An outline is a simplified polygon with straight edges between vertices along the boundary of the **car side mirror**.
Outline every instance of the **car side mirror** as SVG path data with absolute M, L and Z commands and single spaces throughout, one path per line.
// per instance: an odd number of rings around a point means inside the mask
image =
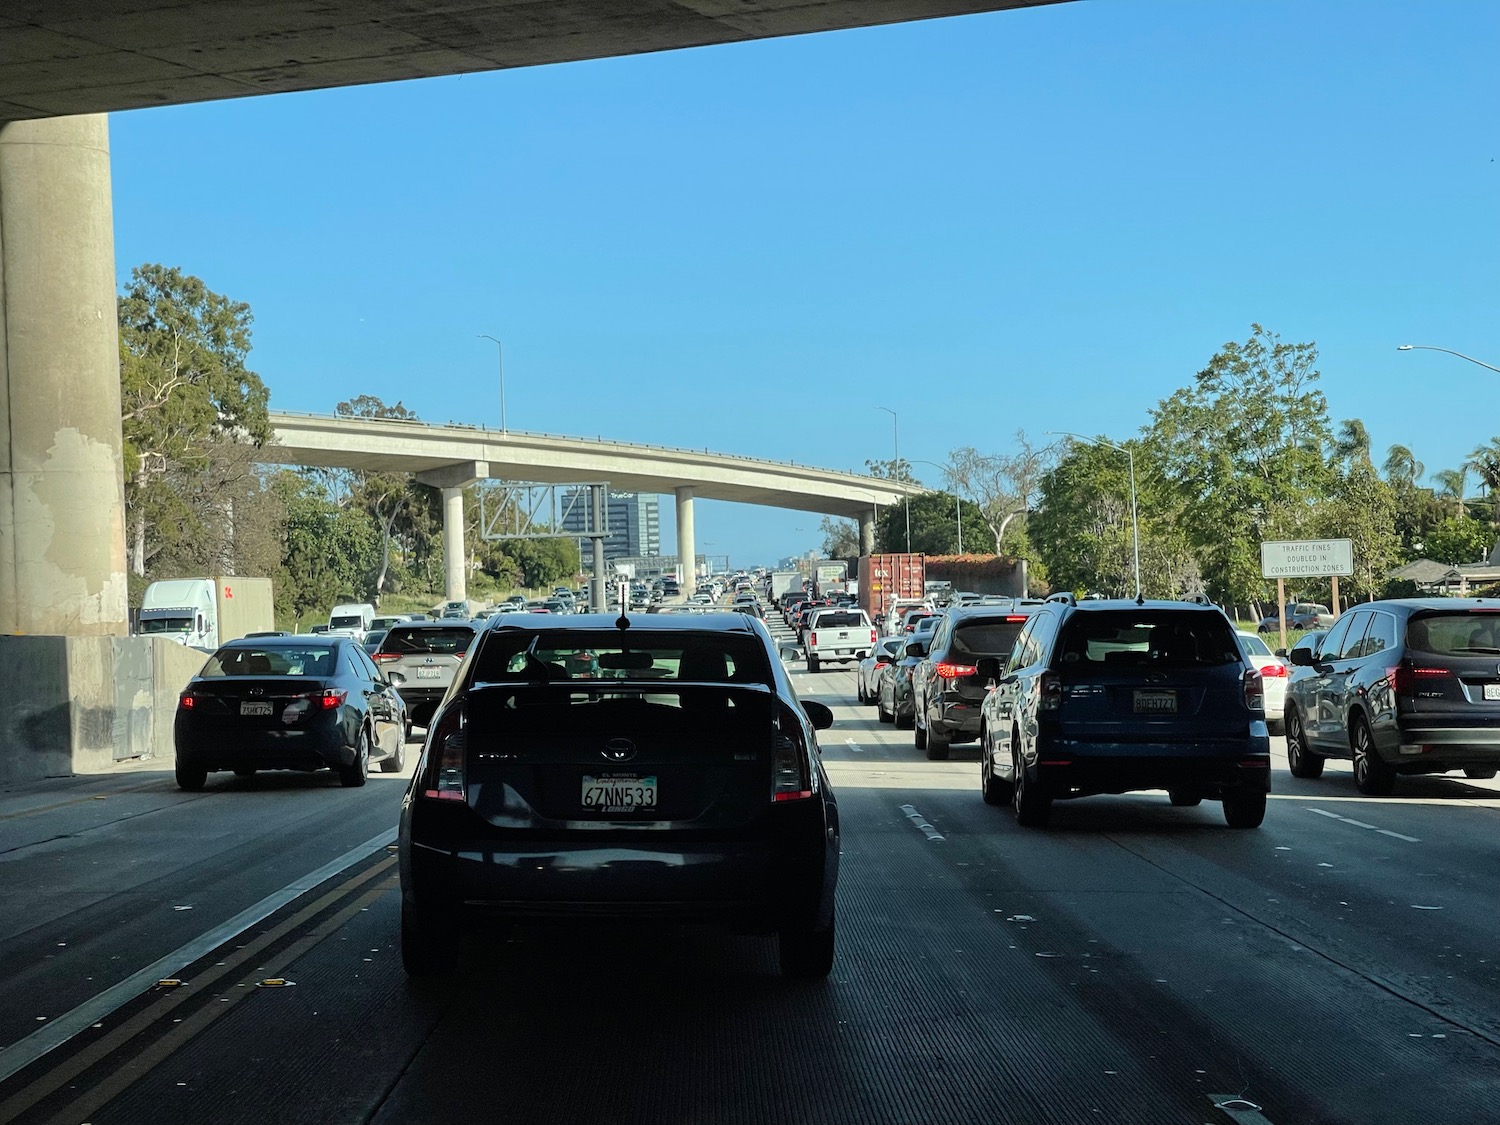
M 1293 648 L 1289 653 L 1290 662 L 1294 665 L 1310 667 L 1315 665 L 1317 661 L 1313 651 L 1307 648 Z
M 983 657 L 977 663 L 976 668 L 978 676 L 987 681 L 998 681 L 1001 674 L 999 659 L 992 657 Z
M 781 645 L 779 648 L 779 655 L 783 662 L 789 663 L 802 660 L 802 654 L 801 649 L 796 646 L 790 645 Z
M 1279 648 L 1274 651 L 1274 655 L 1284 661 L 1289 661 L 1288 650 L 1284 648 Z
M 385 673 L 385 681 L 392 686 L 401 686 L 407 682 L 406 676 L 400 672 L 394 670 Z
M 831 708 L 821 703 L 809 700 L 810 701 L 802 701 L 803 710 L 816 730 L 828 729 L 833 725 L 834 717 Z
M 914 641 L 907 644 L 904 651 L 906 656 L 919 658 L 927 655 L 927 648 L 925 643 L 920 641 Z

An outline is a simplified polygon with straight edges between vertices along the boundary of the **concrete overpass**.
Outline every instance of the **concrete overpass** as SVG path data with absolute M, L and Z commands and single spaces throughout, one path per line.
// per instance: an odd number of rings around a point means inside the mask
M 119 635 L 126 631 L 127 594 L 115 283 L 107 111 L 536 65 L 1033 6 L 1051 0 L 445 0 L 17 0 L 0 6 L 0 633 Z
M 804 465 L 689 449 L 514 431 L 494 431 L 466 426 L 300 413 L 273 413 L 275 441 L 264 449 L 261 459 L 268 463 L 414 473 L 419 481 L 442 489 L 444 501 L 444 537 L 448 598 L 461 600 L 465 595 L 462 487 L 482 479 L 568 483 L 607 481 L 613 489 L 675 495 L 679 558 L 691 560 L 696 556 L 693 508 L 694 497 L 771 506 L 847 517 L 859 521 L 862 553 L 873 551 L 876 510 L 925 491 L 921 486 Z

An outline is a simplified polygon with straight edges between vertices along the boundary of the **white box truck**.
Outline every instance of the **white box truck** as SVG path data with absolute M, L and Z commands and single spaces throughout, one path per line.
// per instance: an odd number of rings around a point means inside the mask
M 223 576 L 156 581 L 150 584 L 144 594 L 136 632 L 143 635 L 162 635 L 187 646 L 212 651 L 225 642 L 255 632 L 272 631 L 275 627 L 272 584 L 269 578 Z

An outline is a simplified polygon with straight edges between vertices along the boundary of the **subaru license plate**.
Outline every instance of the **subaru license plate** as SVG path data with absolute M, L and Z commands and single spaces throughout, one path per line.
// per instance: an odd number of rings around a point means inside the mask
M 268 702 L 242 702 L 240 706 L 240 715 L 245 716 L 268 716 L 272 714 L 272 704 Z
M 1177 698 L 1175 690 L 1134 690 L 1133 709 L 1135 713 L 1177 713 Z
M 581 801 L 584 808 L 593 811 L 611 813 L 627 813 L 642 809 L 653 809 L 658 803 L 657 777 L 649 777 L 608 775 L 597 777 L 586 775 L 582 779 Z

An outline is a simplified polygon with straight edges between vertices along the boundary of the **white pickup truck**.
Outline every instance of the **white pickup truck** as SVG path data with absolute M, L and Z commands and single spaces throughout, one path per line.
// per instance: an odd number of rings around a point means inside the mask
M 873 648 L 877 639 L 877 634 L 866 613 L 861 609 L 823 608 L 814 611 L 805 629 L 808 672 L 819 673 L 823 664 L 832 662 L 853 664 L 864 658 Z

